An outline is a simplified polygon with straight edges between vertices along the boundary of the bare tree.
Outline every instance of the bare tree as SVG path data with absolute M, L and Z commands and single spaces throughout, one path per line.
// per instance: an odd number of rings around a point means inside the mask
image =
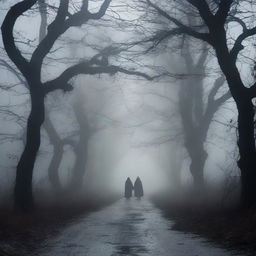
M 83 180 L 86 168 L 86 164 L 88 160 L 88 156 L 89 144 L 90 139 L 95 132 L 90 123 L 87 116 L 82 112 L 81 113 L 81 109 L 77 103 L 74 107 L 75 116 L 78 123 L 79 129 L 78 136 L 79 134 L 79 139 L 77 143 L 74 147 L 74 151 L 76 158 L 72 174 L 70 183 L 68 188 L 69 190 L 70 191 L 74 193 L 80 190 L 83 184 Z
M 121 67 L 112 65 L 106 65 L 105 58 L 97 56 L 69 67 L 54 79 L 44 82 L 41 81 L 41 74 L 43 62 L 46 57 L 59 37 L 72 27 L 79 27 L 85 24 L 89 21 L 101 19 L 105 14 L 110 4 L 110 0 L 103 1 L 97 13 L 91 13 L 88 7 L 90 1 L 84 0 L 80 8 L 73 13 L 69 13 L 69 0 L 64 0 L 60 1 L 56 16 L 52 22 L 47 26 L 47 34 L 34 50 L 30 59 L 25 58 L 16 44 L 14 36 L 14 26 L 18 18 L 35 5 L 38 0 L 24 0 L 11 7 L 6 16 L 2 25 L 2 36 L 5 49 L 9 57 L 17 67 L 25 78 L 27 82 L 30 94 L 31 104 L 31 110 L 27 124 L 27 129 L 26 144 L 17 167 L 15 190 L 15 207 L 24 211 L 29 211 L 34 208 L 34 203 L 32 189 L 32 180 L 34 165 L 40 145 L 40 130 L 45 118 L 45 97 L 48 93 L 58 89 L 68 92 L 73 88 L 69 81 L 70 79 L 79 74 L 85 74 L 89 75 L 100 74 L 113 74 L 120 72 L 131 75 L 140 75 L 151 80 L 151 77 L 136 71 L 127 70 Z
M 43 126 L 53 147 L 53 154 L 49 165 L 48 172 L 49 181 L 52 186 L 53 190 L 57 193 L 62 193 L 62 186 L 60 181 L 59 172 L 59 167 L 62 160 L 64 151 L 64 147 L 66 144 L 70 144 L 74 147 L 74 142 L 68 138 L 61 138 L 56 129 L 50 117 L 50 108 L 46 106 L 45 116 L 45 120 Z M 38 2 L 38 6 L 41 19 L 39 33 L 39 44 L 47 36 L 48 16 L 48 11 L 49 7 L 47 1 L 39 0 Z M 50 100 L 56 100 L 55 98 Z
M 179 110 L 181 117 L 182 125 L 184 133 L 184 144 L 191 159 L 190 170 L 194 180 L 195 188 L 199 189 L 204 187 L 204 167 L 208 154 L 205 148 L 205 144 L 210 125 L 215 114 L 222 104 L 224 104 L 231 96 L 229 91 L 216 98 L 217 95 L 225 82 L 223 75 L 216 79 L 212 87 L 209 92 L 206 93 L 204 81 L 206 77 L 207 59 L 210 50 L 204 47 L 200 54 L 199 58 L 195 60 L 195 55 L 191 53 L 193 50 L 190 42 L 187 39 L 181 50 L 185 63 L 185 69 L 190 78 L 181 80 L 179 91 Z M 204 103 L 204 97 L 208 98 Z
M 201 40 L 210 45 L 215 51 L 218 62 L 221 69 L 226 78 L 231 94 L 236 104 L 238 112 L 238 135 L 239 133 L 238 144 L 240 156 L 238 163 L 241 172 L 241 202 L 246 207 L 254 205 L 256 201 L 255 197 L 256 191 L 256 152 L 254 136 L 254 127 L 253 123 L 254 117 L 254 107 L 252 101 L 256 95 L 256 84 L 248 84 L 242 80 L 241 73 L 236 65 L 240 58 L 241 51 L 245 49 L 243 42 L 256 34 L 256 30 L 255 21 L 247 17 L 255 15 L 255 3 L 251 1 L 239 0 L 241 1 L 227 0 L 221 0 L 217 1 L 205 0 L 198 1 L 194 0 L 173 1 L 165 2 L 162 5 L 153 3 L 151 0 L 142 1 L 148 9 L 161 16 L 169 25 L 166 29 L 156 33 L 156 35 L 147 41 L 154 41 L 155 46 L 167 38 L 171 38 L 185 34 L 193 38 Z M 227 26 L 232 22 L 238 24 L 241 28 L 240 34 L 234 38 L 230 37 L 230 26 Z M 198 18 L 200 23 L 188 24 L 182 17 L 188 14 Z
M 60 164 L 62 159 L 63 153 L 63 147 L 67 144 L 71 144 L 73 147 L 75 142 L 68 138 L 63 138 L 59 135 L 54 126 L 52 122 L 50 117 L 50 113 L 51 109 L 46 105 L 47 110 L 45 113 L 45 120 L 43 126 L 53 147 L 53 154 L 48 170 L 48 177 L 53 189 L 57 193 L 63 192 L 58 172 Z M 10 91 L 13 87 L 17 85 L 21 85 L 28 89 L 28 85 L 27 82 L 19 71 L 15 67 L 6 57 L 4 54 L 4 49 L 2 49 L 3 53 L 0 61 L 0 65 L 3 70 L 6 70 L 12 74 L 16 79 L 19 83 L 12 85 L 5 86 L 3 89 Z M 47 1 L 38 1 L 38 7 L 41 19 L 39 33 L 39 44 L 43 39 L 47 33 L 48 8 Z M 10 116 L 14 116 L 19 117 L 19 120 L 24 120 L 24 117 L 10 110 L 10 106 L 6 106 L 2 111 L 3 111 Z M 10 138 L 15 139 L 13 138 L 20 139 L 16 136 L 11 135 L 7 136 L 3 136 L 10 140 Z M 25 121 L 23 125 L 24 130 L 24 134 L 22 136 L 23 141 L 26 136 L 25 127 Z M 50 99 L 56 101 L 56 97 L 55 99 Z M 25 40 L 29 41 L 28 39 Z

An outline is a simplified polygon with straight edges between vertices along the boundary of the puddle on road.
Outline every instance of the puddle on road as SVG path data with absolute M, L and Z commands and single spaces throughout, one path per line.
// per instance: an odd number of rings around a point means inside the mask
M 120 245 L 116 246 L 116 253 L 112 254 L 112 256 L 125 255 L 137 256 L 141 256 L 146 255 L 149 251 L 145 246 L 139 245 Z

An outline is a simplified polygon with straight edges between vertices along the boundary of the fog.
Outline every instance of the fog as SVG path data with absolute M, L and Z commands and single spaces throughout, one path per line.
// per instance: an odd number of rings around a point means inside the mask
M 249 0 L 160 0 L 0 0 L 0 22 L 1 26 L 0 59 L 0 255 L 26 256 L 35 255 L 76 255 L 99 256 L 111 255 L 164 256 L 207 255 L 255 255 L 256 205 L 256 60 L 256 2 Z
M 184 118 L 190 118 L 182 116 L 182 109 L 190 104 L 191 109 L 199 107 L 203 112 L 207 110 L 207 101 L 214 83 L 221 73 L 213 50 L 208 48 L 209 53 L 203 66 L 204 70 L 192 70 L 187 67 L 186 54 L 191 56 L 190 66 L 200 59 L 200 54 L 205 46 L 189 38 L 186 43 L 191 50 L 181 49 L 179 38 L 171 42 L 166 39 L 164 47 L 156 45 L 156 49 L 151 52 L 144 49 L 145 45 L 128 47 L 125 43 L 134 41 L 140 33 L 135 29 L 130 28 L 131 22 L 136 17 L 136 12 L 131 13 L 120 1 L 120 5 L 112 4 L 102 24 L 100 20 L 91 21 L 85 26 L 72 27 L 56 41 L 44 60 L 41 75 L 42 84 L 57 77 L 67 68 L 99 54 L 99 59 L 104 57 L 103 52 L 117 49 L 117 54 L 106 55 L 110 64 L 130 70 L 157 77 L 156 79 L 146 79 L 142 76 L 119 72 L 107 73 L 78 74 L 71 79 L 73 90 L 68 92 L 57 90 L 48 94 L 45 98 L 46 111 L 58 135 L 57 144 L 62 140 L 63 152 L 58 168 L 59 179 L 62 187 L 66 187 L 70 183 L 79 153 L 85 160 L 79 168 L 85 169 L 79 180 L 83 183 L 83 193 L 116 194 L 123 197 L 125 180 L 130 177 L 133 182 L 139 176 L 143 183 L 145 195 L 157 194 L 168 189 L 175 190 L 181 185 L 192 185 L 193 178 L 190 172 L 191 154 L 186 136 L 198 136 L 191 131 L 191 135 L 185 134 Z M 16 167 L 26 142 L 25 130 L 30 108 L 29 91 L 6 66 L 2 65 L 0 70 L 2 87 L 1 92 L 1 142 L 0 150 L 2 190 L 11 195 L 15 179 Z M 220 184 L 231 174 L 226 170 L 235 165 L 237 159 L 236 134 L 236 108 L 231 96 L 217 108 L 210 121 L 203 146 L 208 156 L 203 167 L 206 184 Z M 36 5 L 35 7 L 19 18 L 15 25 L 15 36 L 19 49 L 28 60 L 38 45 L 39 29 L 42 21 Z M 48 171 L 54 152 L 54 148 L 50 138 L 42 124 L 41 133 L 41 144 L 36 159 L 33 175 L 33 190 L 54 195 L 48 176 Z M 181 98 L 180 88 L 189 84 L 195 86 L 200 83 L 202 87 L 200 103 L 186 100 Z M 11 5 L 18 1 L 1 1 L 1 23 Z M 220 89 L 213 98 L 218 98 L 229 90 L 225 81 Z M 56 15 L 55 9 L 48 7 L 47 18 L 48 25 Z M 91 1 L 90 11 L 96 12 L 100 5 L 100 1 Z M 161 27 L 161 18 L 158 22 L 144 25 L 152 30 Z M 80 8 L 80 1 L 74 1 L 70 8 L 71 13 Z M 10 62 L 1 42 L 1 58 Z M 201 125 L 197 119 L 197 112 L 191 114 L 196 126 Z M 248 64 L 241 64 L 241 68 L 248 75 Z M 237 169 L 233 168 L 232 176 L 238 176 Z M 58 1 L 50 1 L 53 6 L 58 6 Z M 234 35 L 239 32 L 234 28 Z M 116 15 L 120 12 L 119 21 Z M 196 152 L 197 146 L 192 145 Z M 151 31 L 148 29 L 145 35 Z

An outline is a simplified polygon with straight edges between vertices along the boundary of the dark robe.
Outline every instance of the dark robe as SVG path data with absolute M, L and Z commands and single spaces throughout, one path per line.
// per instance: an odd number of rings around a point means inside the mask
M 135 197 L 139 198 L 143 196 L 144 195 L 142 183 L 139 177 L 138 176 L 134 184 L 134 193 Z
M 130 179 L 131 178 L 127 178 L 126 182 L 125 183 L 125 197 L 128 198 L 132 197 L 133 184 L 132 183 Z

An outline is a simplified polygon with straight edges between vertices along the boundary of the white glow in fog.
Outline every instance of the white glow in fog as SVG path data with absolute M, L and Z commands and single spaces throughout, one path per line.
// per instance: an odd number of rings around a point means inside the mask
M 115 167 L 112 173 L 113 184 L 115 184 L 114 189 L 122 193 L 124 189 L 124 184 L 127 177 L 131 177 L 133 184 L 138 175 L 140 177 L 143 184 L 145 196 L 150 195 L 157 192 L 167 185 L 168 185 L 168 180 L 165 174 L 151 156 L 137 151 L 131 151 L 120 160 Z

